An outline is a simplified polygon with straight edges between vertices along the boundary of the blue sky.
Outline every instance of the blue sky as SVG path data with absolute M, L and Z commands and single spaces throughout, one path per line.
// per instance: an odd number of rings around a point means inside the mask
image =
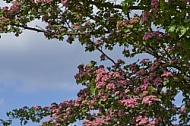
M 5 113 L 15 108 L 19 108 L 25 106 L 33 106 L 38 105 L 47 106 L 54 102 L 60 103 L 64 100 L 75 99 L 77 92 L 83 87 L 79 85 L 76 85 L 75 81 L 74 76 L 78 71 L 77 66 L 82 63 L 88 63 L 92 60 L 99 61 L 100 52 L 96 52 L 88 53 L 90 52 L 85 52 L 83 47 L 77 42 L 71 45 L 66 42 L 65 41 L 61 42 L 57 40 L 47 40 L 42 34 L 29 31 L 23 31 L 25 32 L 19 36 L 21 37 L 15 37 L 14 34 L 2 34 L 0 41 L 0 81 L 0 118 L 5 118 Z M 112 52 L 108 52 L 108 54 L 115 59 L 121 58 L 122 56 L 119 52 L 121 51 L 117 47 L 116 50 Z M 101 62 L 107 65 L 112 64 L 109 62 Z M 12 126 L 19 125 L 17 123 Z
M 99 61 L 100 52 L 94 52 L 90 53 L 84 51 L 84 47 L 83 47 L 77 42 L 71 45 L 64 41 L 61 42 L 57 40 L 49 40 L 44 37 L 42 33 L 31 32 L 26 30 L 19 37 L 15 37 L 14 34 L 2 34 L 0 41 L 0 118 L 6 119 L 6 112 L 11 110 L 15 108 L 20 108 L 24 106 L 34 106 L 36 105 L 47 106 L 54 102 L 60 103 L 64 100 L 75 99 L 77 92 L 83 87 L 79 85 L 76 85 L 75 81 L 74 76 L 78 71 L 77 66 L 82 63 L 89 63 L 90 60 Z M 118 47 L 113 51 L 108 53 L 113 59 L 117 59 L 122 58 L 121 51 Z M 44 25 L 36 21 L 29 24 L 33 26 L 38 25 Z M 142 59 L 142 54 L 137 57 L 126 62 L 136 61 L 140 56 Z M 19 124 L 16 120 L 12 126 L 18 126 Z M 110 62 L 103 62 L 102 64 L 110 65 Z M 0 6 L 6 5 L 0 0 Z
M 47 40 L 42 34 L 29 31 L 25 31 L 20 37 L 14 37 L 14 34 L 2 34 L 0 41 L 0 80 L 0 118 L 5 118 L 5 113 L 15 108 L 19 108 L 25 106 L 31 106 L 40 105 L 45 106 L 49 105 L 53 102 L 61 103 L 62 101 L 76 98 L 76 93 L 83 87 L 79 85 L 76 85 L 75 81 L 74 76 L 78 71 L 77 66 L 82 63 L 87 63 L 91 60 L 99 61 L 100 52 L 92 52 L 94 53 L 85 52 L 83 47 L 77 42 L 71 45 L 64 41 L 62 42 L 55 40 Z M 116 50 L 109 54 L 116 59 L 121 58 L 120 51 L 116 47 Z M 109 65 L 109 62 L 103 62 L 103 64 Z M 14 126 L 19 125 L 16 123 Z
M 34 106 L 36 105 L 47 106 L 54 102 L 60 103 L 64 100 L 75 99 L 77 92 L 83 87 L 79 85 L 76 85 L 75 81 L 74 76 L 78 71 L 77 66 L 82 63 L 87 63 L 92 60 L 99 61 L 100 53 L 95 51 L 91 53 L 85 52 L 83 47 L 77 42 L 71 45 L 64 41 L 53 40 L 49 40 L 44 37 L 43 34 L 29 31 L 23 31 L 25 32 L 19 36 L 21 37 L 15 37 L 14 34 L 2 34 L 0 41 L 0 118 L 6 119 L 6 112 L 11 110 L 15 108 L 20 108 L 24 106 Z M 121 51 L 118 47 L 113 51 L 108 53 L 113 59 L 117 59 L 122 58 Z M 144 54 L 143 55 L 139 55 L 133 59 L 128 60 L 127 63 L 135 61 L 139 58 L 144 58 L 148 56 Z M 30 24 L 34 26 L 37 25 L 43 25 L 36 21 Z M 101 62 L 100 64 L 110 65 L 110 62 Z M 16 120 L 12 126 L 18 126 L 19 124 Z M 5 6 L 0 0 L 0 6 Z
M 64 41 L 61 42 L 57 40 L 49 40 L 45 38 L 42 34 L 29 31 L 23 31 L 25 32 L 19 36 L 21 37 L 15 37 L 14 34 L 2 34 L 0 41 L 0 105 L 0 118 L 6 118 L 5 113 L 15 108 L 19 108 L 25 106 L 33 106 L 38 105 L 47 106 L 54 102 L 60 103 L 64 100 L 75 99 L 77 92 L 83 87 L 79 85 L 76 85 L 75 81 L 74 76 L 78 71 L 77 66 L 82 63 L 88 63 L 92 60 L 99 61 L 100 53 L 95 51 L 91 53 L 85 52 L 83 47 L 77 42 L 71 45 Z M 118 47 L 112 52 L 108 52 L 109 55 L 115 59 L 121 58 L 122 56 Z M 101 64 L 111 65 L 111 62 L 102 62 Z M 18 126 L 18 122 L 14 122 L 12 126 Z M 138 57 L 132 60 L 129 62 L 136 61 Z
M 14 34 L 2 34 L 0 41 L 0 118 L 6 119 L 5 113 L 15 108 L 19 108 L 25 106 L 33 106 L 38 105 L 47 106 L 54 102 L 60 103 L 64 100 L 75 99 L 78 91 L 82 88 L 80 85 L 76 85 L 75 81 L 74 76 L 78 71 L 77 66 L 82 63 L 87 63 L 91 60 L 99 61 L 100 52 L 91 53 L 85 52 L 83 47 L 77 42 L 71 45 L 64 41 L 61 42 L 57 40 L 49 40 L 44 37 L 43 34 L 38 33 L 29 31 L 23 31 L 25 32 L 19 36 L 21 37 L 15 37 Z M 116 51 L 111 53 L 115 60 L 116 59 L 122 56 L 118 53 L 119 49 L 116 49 Z M 14 122 L 12 126 L 17 126 L 20 124 L 18 122 Z M 30 25 L 40 25 L 39 22 L 34 22 Z M 0 5 L 2 6 L 6 5 L 1 2 L 0 0 Z M 108 61 L 106 64 L 110 64 Z

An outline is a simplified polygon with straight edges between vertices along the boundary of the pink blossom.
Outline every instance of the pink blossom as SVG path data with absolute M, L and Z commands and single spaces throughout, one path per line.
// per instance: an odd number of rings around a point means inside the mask
M 88 21 L 85 23 L 85 26 L 89 26 L 91 23 L 92 22 Z
M 137 77 L 138 76 L 143 75 L 147 72 L 143 69 L 142 69 L 136 72 Z
M 68 0 L 61 0 L 61 3 L 65 6 L 69 5 L 68 4 Z
M 150 83 L 145 83 L 141 85 L 140 84 L 140 88 L 142 91 L 147 90 L 148 86 L 149 88 Z
M 94 42 L 94 45 L 97 46 L 100 44 L 100 40 L 96 40 L 98 41 Z
M 28 109 L 28 107 L 26 106 L 24 106 L 23 109 Z
M 132 108 L 134 108 L 136 104 L 137 100 L 136 98 L 127 98 L 129 99 L 120 100 L 120 103 L 123 104 L 124 104 L 124 106 Z
M 138 17 L 135 17 L 131 19 L 130 18 L 129 23 L 133 24 L 131 23 L 137 23 L 138 21 Z
M 184 106 L 180 108 L 180 114 L 181 114 L 185 113 L 186 109 L 185 106 Z
M 159 119 L 155 118 L 149 123 L 151 125 L 149 126 L 154 126 L 158 124 L 159 123 Z
M 104 82 L 108 81 L 110 79 L 106 73 L 103 77 L 102 75 L 101 81 Z
M 95 82 L 101 81 L 104 74 L 105 76 L 106 73 L 106 72 L 104 68 L 102 67 L 100 67 L 100 68 L 96 70 L 96 75 L 97 73 L 96 77 Z M 103 78 L 105 81 L 105 77 Z
M 153 37 L 155 37 L 159 40 L 163 38 L 163 35 L 160 33 L 162 32 L 156 31 L 152 32 L 146 32 L 143 37 L 143 40 L 147 40 Z
M 95 73 L 100 74 L 105 74 L 106 72 L 104 68 L 102 67 L 101 67 L 95 71 L 97 72 Z
M 143 93 L 139 96 L 143 97 L 147 95 L 148 93 L 148 91 L 143 91 Z
M 106 85 L 106 87 L 109 91 L 110 90 L 115 88 L 115 85 L 112 83 L 108 83 L 108 85 Z
M 125 48 L 125 52 L 129 52 L 131 50 L 129 48 Z
M 129 69 L 134 72 L 138 71 L 137 70 L 137 65 L 133 63 L 133 64 L 130 65 Z
M 76 5 L 75 8 L 76 10 L 80 10 L 81 8 L 81 6 L 80 5 Z
M 142 104 L 146 104 L 151 105 L 153 101 L 160 101 L 160 99 L 155 96 L 151 95 L 149 96 L 147 96 L 143 98 L 142 103 Z
M 131 91 L 129 89 L 125 89 L 125 92 L 126 94 Z
M 75 24 L 71 27 L 76 30 L 82 29 L 80 28 L 82 27 L 77 24 Z
M 35 0 L 36 3 L 44 2 L 44 0 Z
M 82 104 L 86 104 L 87 102 L 87 100 L 83 100 L 82 103 Z
M 162 77 L 172 77 L 173 75 L 171 72 L 165 71 L 164 72 L 161 76 Z
M 44 2 L 48 3 L 52 2 L 52 0 L 44 0 Z
M 149 62 L 149 60 L 150 59 L 146 58 L 142 60 L 141 59 L 140 64 L 144 64 Z
M 143 40 L 147 40 L 151 38 L 153 37 L 151 36 L 153 36 L 151 32 L 145 32 L 144 37 L 143 35 Z
M 118 87 L 122 87 L 126 85 L 128 81 L 122 80 L 118 80 L 118 82 L 116 86 Z
M 11 7 L 10 8 L 10 13 L 11 15 L 15 13 L 19 13 L 20 11 L 20 3 L 18 1 L 14 1 Z
M 79 107 L 81 105 L 79 103 L 75 103 L 74 105 L 75 107 Z
M 145 125 L 148 121 L 148 117 L 144 116 L 146 117 L 144 117 L 140 115 L 139 114 L 136 118 L 136 123 L 137 121 L 139 125 Z
M 48 106 L 43 107 L 44 110 L 47 110 L 51 107 Z
M 151 0 L 151 7 L 153 8 L 157 8 L 159 4 L 159 0 Z
M 100 88 L 99 89 L 104 87 L 105 83 L 104 85 L 104 82 L 97 82 L 96 84 L 96 88 Z
M 124 110 L 119 110 L 118 112 L 118 116 L 123 116 L 125 114 Z
M 116 96 L 121 93 L 119 92 L 121 91 L 117 91 L 113 94 Z
M 114 72 L 113 75 L 114 78 L 120 78 L 120 76 L 121 76 L 119 72 Z
M 104 119 L 99 118 L 95 118 L 95 119 L 91 121 L 89 120 L 85 120 L 83 121 L 83 125 L 88 126 L 97 126 L 105 124 L 106 124 L 108 123 L 103 120 Z
M 107 99 L 107 97 L 105 96 L 101 96 L 100 101 L 106 101 Z
M 52 120 L 52 118 L 48 118 L 47 122 L 51 122 Z
M 92 100 L 90 102 L 89 108 L 92 109 L 94 108 L 94 104 L 95 102 L 96 101 Z
M 190 0 L 181 0 L 184 2 L 190 2 Z
M 150 97 L 144 97 L 142 101 L 142 104 L 146 104 L 151 105 L 152 101 L 148 98 Z
M 142 24 L 143 23 L 149 20 L 148 19 L 148 18 L 150 14 L 150 12 L 145 11 L 145 13 L 144 11 L 141 19 Z
M 157 37 L 160 41 L 163 37 L 163 35 L 159 32 L 157 30 L 156 35 L 157 33 Z
M 147 123 L 148 121 L 148 117 L 144 117 L 144 119 L 143 117 L 139 123 L 141 125 L 143 125 Z
M 150 72 L 153 72 L 156 68 L 157 67 L 153 64 L 149 69 Z
M 72 110 L 70 107 L 66 109 L 66 114 L 69 114 L 67 115 L 71 114 Z
M 162 83 L 162 79 L 158 77 L 152 81 L 158 86 Z
M 104 119 L 103 121 L 101 118 L 97 118 L 95 119 L 97 123 L 101 124 L 104 123 Z
M 39 110 L 41 108 L 39 107 L 41 106 L 38 105 L 34 106 L 35 111 L 36 110 Z

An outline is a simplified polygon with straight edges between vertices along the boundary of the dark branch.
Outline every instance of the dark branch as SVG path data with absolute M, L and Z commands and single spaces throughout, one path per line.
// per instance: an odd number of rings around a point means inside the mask
M 30 30 L 38 32 L 48 33 L 49 32 L 41 28 L 36 28 L 23 25 L 14 24 L 10 24 L 13 26 L 22 28 L 26 30 Z M 83 35 L 89 33 L 93 35 L 97 34 L 97 32 L 92 32 L 94 31 L 88 32 L 73 32 L 67 31 L 69 32 L 64 34 L 67 35 Z M 110 33 L 110 31 L 105 31 L 104 30 L 105 34 Z
M 96 49 L 99 51 L 109 60 L 115 65 L 116 64 L 114 60 L 112 59 L 100 49 L 98 48 Z
M 46 31 L 45 30 L 32 27 L 30 27 L 22 25 L 14 24 L 10 24 L 13 26 L 19 27 L 25 29 L 34 31 L 38 32 L 42 32 L 45 33 Z
M 123 7 L 122 6 L 117 4 L 115 5 L 109 2 L 102 3 L 95 1 L 90 1 L 90 4 L 92 4 L 98 7 L 106 7 L 110 8 L 123 9 Z M 138 6 L 129 6 L 128 9 L 131 10 L 143 10 Z

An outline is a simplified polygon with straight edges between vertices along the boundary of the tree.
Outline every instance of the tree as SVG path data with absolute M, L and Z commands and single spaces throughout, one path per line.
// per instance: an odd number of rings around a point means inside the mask
M 122 0 L 122 2 L 101 0 L 12 0 L 4 0 L 8 3 L 12 3 L 10 7 L 4 7 L 0 9 L 0 29 L 1 33 L 8 33 L 13 32 L 17 36 L 27 29 L 29 30 L 43 33 L 48 39 L 57 39 L 61 41 L 66 37 L 68 43 L 72 44 L 75 40 L 81 43 L 87 51 L 91 52 L 97 50 L 101 52 L 100 60 L 110 60 L 114 66 L 108 66 L 98 65 L 96 61 L 92 61 L 85 65 L 78 65 L 79 72 L 75 76 L 77 84 L 81 84 L 86 87 L 78 92 L 78 98 L 75 100 L 65 101 L 61 103 L 53 103 L 47 107 L 36 106 L 32 107 L 25 107 L 6 113 L 11 120 L 1 122 L 5 125 L 10 125 L 12 119 L 17 118 L 21 119 L 21 124 L 26 124 L 30 119 L 34 122 L 39 122 L 45 117 L 50 117 L 41 124 L 44 126 L 49 126 L 53 125 L 62 126 L 76 122 L 78 120 L 83 120 L 83 125 L 88 126 L 111 125 L 146 125 L 150 126 L 159 125 L 189 125 L 190 123 L 190 66 L 190 42 L 189 44 L 190 36 L 190 0 L 184 0 Z M 116 61 L 107 55 L 103 50 L 113 50 L 116 44 L 123 48 L 122 54 L 125 58 Z M 152 59 L 143 58 L 131 64 L 126 63 L 125 60 L 142 53 L 146 53 L 152 56 Z M 46 23 L 45 27 L 38 26 L 32 27 L 28 24 L 36 19 Z M 181 103 L 177 105 L 174 102 L 178 94 L 181 94 Z

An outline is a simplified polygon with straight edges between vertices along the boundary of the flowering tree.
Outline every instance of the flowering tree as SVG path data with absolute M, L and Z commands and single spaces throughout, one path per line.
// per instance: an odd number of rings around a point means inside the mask
M 57 39 L 61 41 L 65 39 L 70 43 L 77 41 L 84 45 L 85 49 L 90 52 L 97 50 L 101 53 L 100 60 L 108 60 L 112 62 L 113 66 L 108 66 L 98 65 L 94 60 L 87 64 L 78 66 L 79 72 L 75 75 L 76 83 L 86 87 L 79 91 L 77 100 L 64 101 L 61 103 L 53 103 L 47 107 L 36 106 L 32 107 L 24 107 L 7 113 L 10 120 L 5 121 L 1 120 L 4 125 L 10 125 L 12 119 L 17 118 L 21 119 L 21 124 L 27 124 L 28 120 L 35 122 L 39 122 L 45 117 L 50 117 L 41 124 L 44 126 L 62 126 L 72 124 L 78 120 L 82 120 L 84 126 L 115 125 L 121 126 L 126 125 L 146 125 L 151 126 L 158 125 L 162 126 L 169 125 L 186 125 L 190 124 L 190 61 L 189 57 L 190 51 L 190 0 L 124 0 L 120 1 L 98 0 L 4 0 L 8 3 L 12 3 L 10 7 L 2 7 L 0 10 L 0 33 L 6 33 L 13 32 L 18 37 L 25 29 L 43 33 L 48 39 Z M 105 53 L 104 50 L 113 50 L 116 44 L 123 48 L 122 54 L 126 58 L 122 59 L 114 60 Z M 125 60 L 145 52 L 154 58 L 150 59 L 145 57 L 129 65 Z M 28 23 L 37 19 L 45 23 L 45 27 L 39 26 L 31 27 Z M 174 102 L 178 94 L 182 95 L 177 106 Z

